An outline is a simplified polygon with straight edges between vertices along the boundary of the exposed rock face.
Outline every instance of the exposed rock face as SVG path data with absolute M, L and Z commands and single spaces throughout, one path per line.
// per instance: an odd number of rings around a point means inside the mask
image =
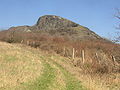
M 31 26 L 20 26 L 16 27 L 12 27 L 8 29 L 10 30 L 13 31 L 15 30 L 16 31 L 22 31 L 26 32 L 30 31 L 29 28 Z
M 101 37 L 92 31 L 85 27 L 75 23 L 71 21 L 58 16 L 50 15 L 46 15 L 41 17 L 40 17 L 37 22 L 36 25 L 32 26 L 23 26 L 13 27 L 8 30 L 11 31 L 15 31 L 16 33 L 19 32 L 31 32 L 42 33 L 46 33 L 52 35 L 67 36 L 71 37 L 73 39 L 82 40 L 97 39 L 102 39 Z
M 45 15 L 45 16 L 40 17 L 37 22 L 36 27 L 37 25 L 39 29 L 43 29 L 47 30 L 52 29 L 65 28 L 71 27 L 75 27 L 79 26 L 79 25 L 71 21 L 58 16 L 49 15 Z

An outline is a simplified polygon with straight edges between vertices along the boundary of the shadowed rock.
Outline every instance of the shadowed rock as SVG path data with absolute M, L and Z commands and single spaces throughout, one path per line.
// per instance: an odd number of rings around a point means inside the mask
M 46 33 L 52 35 L 67 36 L 71 37 L 71 39 L 87 40 L 92 39 L 102 39 L 101 37 L 86 27 L 80 25 L 64 18 L 58 16 L 52 15 L 47 15 L 40 17 L 37 22 L 34 26 L 23 26 L 13 27 L 7 30 L 9 31 L 13 31 L 17 33 L 18 32 L 27 32 L 42 33 Z
M 37 25 L 39 29 L 45 29 L 46 30 L 53 29 L 66 28 L 71 27 L 75 27 L 79 26 L 79 25 L 71 21 L 58 16 L 50 15 L 46 15 L 41 17 L 40 17 L 37 22 L 36 27 Z

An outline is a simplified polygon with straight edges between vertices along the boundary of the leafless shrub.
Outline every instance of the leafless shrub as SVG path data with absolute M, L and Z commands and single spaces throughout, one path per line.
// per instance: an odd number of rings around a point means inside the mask
M 118 44 L 113 43 L 102 40 L 95 40 L 77 41 L 71 41 L 71 39 L 66 37 L 67 36 L 51 35 L 47 33 L 42 33 L 24 32 L 15 32 L 7 31 L 3 31 L 1 32 L 0 33 L 0 39 L 1 41 L 5 41 L 11 43 L 21 43 L 26 44 L 32 47 L 38 48 L 52 52 L 56 52 L 56 53 L 66 57 L 72 57 L 72 50 L 74 47 L 75 51 L 75 58 L 81 58 L 82 52 L 80 51 L 85 50 L 85 63 L 81 65 L 81 63 L 77 64 L 77 66 L 81 66 L 82 68 L 85 72 L 94 73 L 109 73 L 115 71 L 119 72 L 119 70 L 118 66 L 112 64 L 114 63 L 111 57 L 111 56 L 115 56 L 116 57 L 120 56 L 120 45 Z M 97 52 L 99 54 L 103 53 L 103 55 L 101 55 L 95 56 Z M 104 55 L 108 58 L 102 58 L 100 57 L 104 57 Z M 119 62 L 119 59 L 116 59 L 116 62 Z M 106 64 L 103 63 L 105 62 Z

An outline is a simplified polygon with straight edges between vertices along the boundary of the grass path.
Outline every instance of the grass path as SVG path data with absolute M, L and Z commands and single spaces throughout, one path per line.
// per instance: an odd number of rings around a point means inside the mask
M 1 90 L 85 90 L 81 84 L 82 83 L 78 80 L 65 69 L 65 68 L 50 57 L 45 54 L 44 53 L 26 46 L 25 47 L 18 45 L 14 45 L 0 42 L 0 68 L 0 80 L 2 80 L 2 82 L 0 81 L 1 84 L 0 89 Z M 8 82 L 5 82 L 6 81 Z
M 48 57 L 45 58 L 46 57 L 41 57 L 43 58 L 46 60 L 47 60 L 51 63 L 57 66 L 63 74 L 65 78 L 65 82 L 66 86 L 65 85 L 64 90 L 86 90 L 81 84 L 80 80 L 79 82 L 75 77 L 74 79 L 74 75 L 73 77 L 67 70 L 64 69 L 66 68 L 64 68 L 59 64 L 50 58 Z
M 29 83 L 28 83 L 23 86 L 25 86 L 24 89 L 21 90 L 86 90 L 81 84 L 81 82 L 79 81 L 66 70 L 60 65 L 56 62 L 48 57 L 47 57 L 40 55 L 39 55 L 41 59 L 39 59 L 43 61 L 41 62 L 45 65 L 43 65 L 44 67 L 43 74 L 37 79 L 36 80 L 36 81 Z M 57 81 L 58 78 L 56 77 L 60 75 L 60 74 L 62 74 L 62 76 L 60 76 L 60 78 L 63 82 L 62 83 Z M 59 70 L 59 75 L 57 75 L 57 73 Z
M 28 87 L 25 87 L 25 90 L 49 90 L 49 86 L 53 84 L 54 81 L 56 76 L 55 75 L 55 69 L 51 67 L 48 63 L 44 63 L 43 67 L 44 65 L 44 68 L 43 73 L 40 78 L 36 79 L 37 80 L 33 82 L 28 84 L 27 82 L 26 86 Z

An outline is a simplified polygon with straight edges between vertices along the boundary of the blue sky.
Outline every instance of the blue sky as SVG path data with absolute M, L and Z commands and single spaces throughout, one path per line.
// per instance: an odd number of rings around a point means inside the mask
M 98 34 L 104 37 L 111 37 L 117 30 L 114 28 L 118 26 L 119 21 L 113 16 L 115 15 L 117 11 L 114 9 L 119 8 L 120 8 L 120 0 L 0 0 L 0 29 L 7 28 L 13 26 L 30 25 L 34 25 L 39 17 L 45 15 L 55 15 L 63 17 L 73 21 L 79 24 L 87 27 Z

